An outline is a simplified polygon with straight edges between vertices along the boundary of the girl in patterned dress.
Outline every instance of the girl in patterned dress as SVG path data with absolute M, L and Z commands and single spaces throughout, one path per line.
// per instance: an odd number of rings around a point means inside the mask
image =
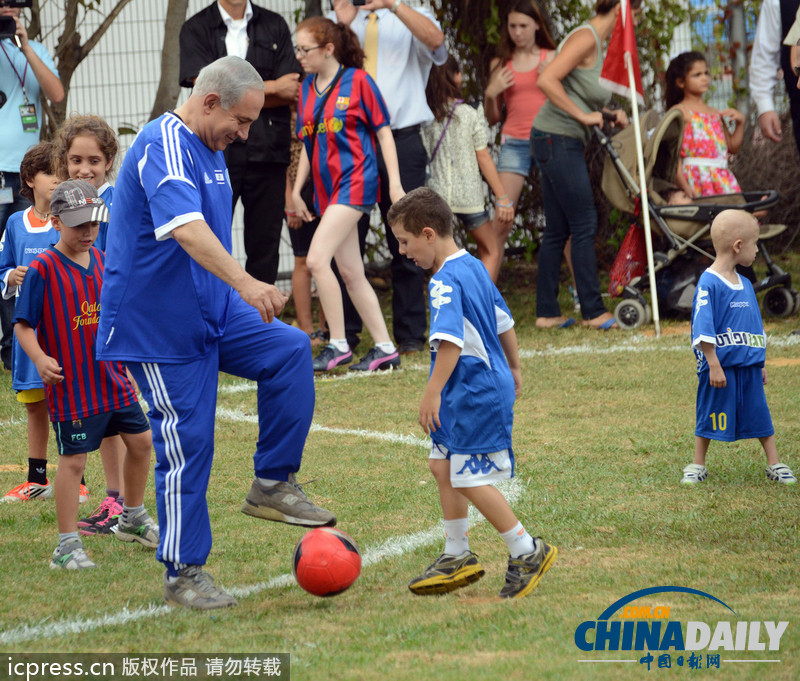
M 710 75 L 704 55 L 698 52 L 685 52 L 672 59 L 666 73 L 666 108 L 679 108 L 683 114 L 685 122 L 684 138 L 680 153 L 681 157 L 675 183 L 692 198 L 704 196 L 741 192 L 740 187 L 734 175 L 728 168 L 728 154 L 736 153 L 742 145 L 745 116 L 736 109 L 728 108 L 720 111 L 706 104 L 703 98 L 710 84 Z M 730 119 L 735 126 L 732 133 L 726 119 Z
M 489 131 L 481 105 L 474 107 L 461 99 L 462 74 L 457 60 L 451 54 L 444 65 L 432 67 L 426 89 L 427 102 L 434 115 L 434 121 L 422 129 L 421 136 L 430 162 L 430 176 L 426 184 L 442 196 L 477 244 L 479 258 L 493 277 L 495 265 L 503 258 L 489 213 L 484 204 L 483 176 L 495 197 L 496 219 L 510 225 L 514 218 L 514 201 L 510 199 L 488 150 Z

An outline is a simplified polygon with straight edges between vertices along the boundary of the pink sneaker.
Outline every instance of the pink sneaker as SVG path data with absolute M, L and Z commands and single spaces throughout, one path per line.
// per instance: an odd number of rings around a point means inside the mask
M 392 353 L 386 353 L 374 346 L 359 362 L 350 366 L 348 370 L 355 371 L 364 371 L 387 370 L 400 367 L 401 361 L 398 351 L 396 350 Z
M 92 515 L 87 518 L 81 519 L 78 523 L 79 533 L 88 536 L 100 534 L 111 534 L 115 532 L 118 523 L 118 519 L 123 511 L 122 506 L 116 502 L 115 498 L 110 496 L 105 498 L 95 510 Z

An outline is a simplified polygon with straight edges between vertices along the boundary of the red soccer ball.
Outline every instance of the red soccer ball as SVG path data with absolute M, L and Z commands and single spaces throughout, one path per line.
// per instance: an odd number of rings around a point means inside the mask
M 324 597 L 332 596 L 342 593 L 352 585 L 359 576 L 361 568 L 361 554 L 353 538 L 339 530 L 331 528 L 316 528 L 306 533 L 297 544 L 294 550 L 292 572 L 299 586 L 313 595 Z

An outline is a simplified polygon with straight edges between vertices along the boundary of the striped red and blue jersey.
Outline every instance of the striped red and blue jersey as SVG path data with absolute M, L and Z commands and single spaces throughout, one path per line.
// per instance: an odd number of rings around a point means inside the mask
M 315 207 L 318 214 L 322 215 L 329 204 L 363 205 L 370 206 L 380 200 L 375 131 L 390 124 L 390 115 L 378 88 L 372 78 L 361 69 L 343 67 L 343 73 L 325 103 L 324 112 L 319 117 L 316 136 L 311 135 L 324 95 L 316 91 L 314 74 L 303 80 L 298 106 L 297 135 L 304 142 L 311 165 L 315 196 Z
M 73 420 L 120 409 L 138 402 L 122 363 L 95 360 L 95 344 L 100 311 L 100 294 L 103 280 L 104 252 L 92 247 L 89 268 L 82 267 L 54 248 L 49 248 L 34 259 L 29 268 L 16 306 L 14 322 L 25 321 L 36 330 L 40 346 L 45 353 L 58 361 L 64 380 L 55 385 L 44 385 L 51 422 Z

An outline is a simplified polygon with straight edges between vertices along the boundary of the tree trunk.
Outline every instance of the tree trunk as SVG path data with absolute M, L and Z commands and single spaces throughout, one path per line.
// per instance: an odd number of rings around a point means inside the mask
M 165 24 L 165 30 L 161 58 L 161 72 L 159 84 L 149 120 L 153 120 L 166 111 L 175 108 L 180 91 L 179 78 L 179 32 L 185 20 L 189 0 L 169 0 Z
M 68 107 L 68 99 L 70 84 L 75 71 L 79 65 L 97 44 L 114 21 L 131 0 L 118 0 L 111 11 L 107 15 L 91 36 L 82 45 L 80 35 L 78 31 L 78 9 L 81 5 L 86 7 L 86 0 L 65 0 L 65 17 L 62 32 L 56 47 L 57 66 L 60 78 L 65 91 L 65 97 L 60 103 L 52 104 L 52 118 L 48 121 L 48 125 L 53 128 L 57 128 L 64 121 Z

